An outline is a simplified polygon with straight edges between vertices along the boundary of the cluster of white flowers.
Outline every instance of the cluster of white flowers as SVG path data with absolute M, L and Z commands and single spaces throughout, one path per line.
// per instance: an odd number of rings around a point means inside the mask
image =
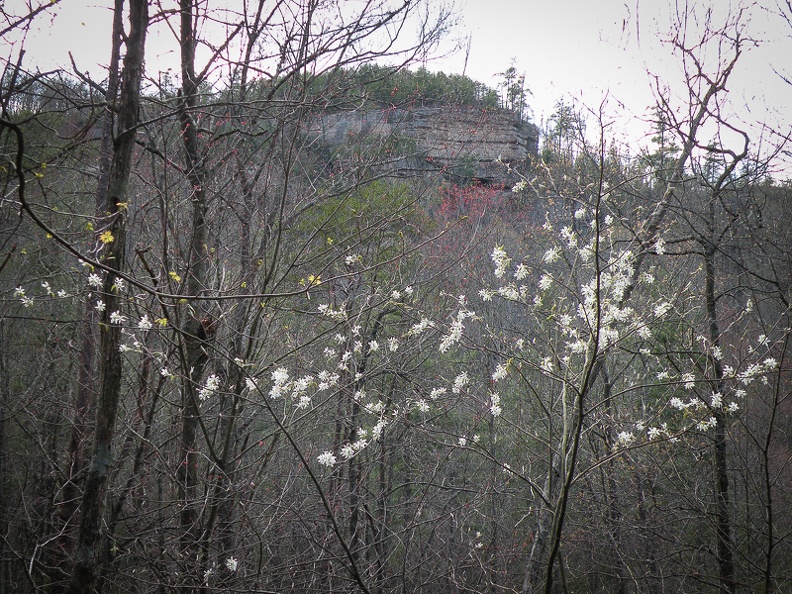
M 460 341 L 464 330 L 464 319 L 475 317 L 475 313 L 469 310 L 461 308 L 450 326 L 449 333 L 443 337 L 438 348 L 441 353 L 446 353 L 450 348 L 452 346 Z
M 118 311 L 113 311 L 110 316 L 110 323 L 115 324 L 121 325 L 126 321 L 126 317 Z
M 349 460 L 357 454 L 362 451 L 370 444 L 378 440 L 387 426 L 387 421 L 381 418 L 372 428 L 370 432 L 364 428 L 357 428 L 357 439 L 353 442 L 343 444 L 339 449 L 340 456 L 345 460 Z M 316 458 L 322 466 L 333 467 L 338 461 L 337 457 L 330 451 L 325 451 Z
M 566 242 L 567 246 L 570 251 L 574 251 L 577 247 L 578 243 L 578 239 L 571 226 L 566 226 L 562 228 L 560 234 L 561 238 Z
M 664 301 L 655 306 L 654 313 L 655 317 L 660 318 L 662 317 L 672 309 L 672 305 L 669 303 Z
M 711 416 L 711 417 L 702 420 L 698 422 L 696 426 L 700 430 L 704 432 L 708 431 L 708 430 L 717 426 L 717 419 Z
M 453 383 L 452 392 L 458 395 L 466 385 L 467 386 L 470 380 L 468 374 L 465 372 L 463 372 L 456 377 Z
M 647 436 L 650 441 L 653 441 L 665 437 L 670 437 L 670 433 L 668 429 L 667 423 L 663 423 L 660 427 L 650 427 L 647 431 Z
M 548 274 L 543 274 L 540 279 L 538 284 L 538 288 L 542 291 L 546 291 L 552 286 L 553 282 L 553 277 Z
M 346 314 L 343 309 L 334 309 L 330 304 L 325 303 L 319 305 L 318 312 L 322 315 L 331 319 L 335 321 L 344 321 L 346 318 Z
M 34 301 L 32 297 L 27 296 L 23 287 L 20 286 L 15 288 L 14 295 L 15 298 L 19 298 L 22 304 L 26 309 L 34 305 Z
M 438 387 L 433 389 L 430 393 L 430 400 L 434 400 L 438 399 L 441 395 L 444 395 L 447 391 L 448 390 L 444 387 Z
M 502 409 L 500 405 L 500 396 L 496 393 L 492 392 L 494 393 L 490 393 L 490 405 L 489 409 L 493 417 L 497 417 L 501 415 Z
M 561 248 L 557 246 L 553 246 L 552 248 L 548 249 L 545 253 L 543 257 L 543 262 L 548 263 L 546 264 L 551 264 L 555 262 L 560 259 L 561 255 Z
M 289 374 L 287 369 L 280 367 L 273 371 L 271 376 L 273 384 L 270 390 L 269 394 L 271 398 L 276 399 L 283 397 L 288 390 L 289 380 Z
M 500 363 L 496 366 L 495 370 L 492 375 L 492 381 L 496 382 L 506 378 L 508 369 L 508 362 L 504 363 Z
M 209 398 L 219 389 L 220 385 L 220 381 L 219 377 L 215 374 L 211 374 L 207 379 L 203 387 L 199 390 L 198 397 L 201 401 L 205 401 Z
M 519 193 L 525 190 L 529 187 L 528 182 L 523 179 L 518 182 L 512 187 L 512 192 L 517 193 Z
M 502 246 L 496 246 L 491 255 L 491 259 L 495 265 L 495 269 L 494 273 L 497 278 L 502 278 L 505 274 L 507 268 L 509 267 L 511 260 Z
M 152 329 L 154 324 L 149 320 L 148 315 L 144 315 L 138 322 L 138 327 L 140 330 L 147 331 Z
M 229 557 L 225 562 L 225 565 L 227 569 L 231 572 L 236 572 L 238 566 L 238 562 L 236 558 L 232 556 L 233 557 Z
M 435 326 L 434 322 L 425 317 L 423 317 L 420 321 L 412 326 L 409 333 L 412 335 L 420 335 L 429 328 L 434 328 Z
M 635 436 L 632 432 L 626 431 L 621 431 L 617 436 L 617 440 L 616 447 L 626 448 L 630 446 L 635 440 Z
M 325 451 L 317 457 L 318 463 L 324 466 L 332 467 L 336 464 L 337 460 L 336 456 L 330 451 Z
M 767 379 L 766 375 L 774 370 L 778 367 L 778 363 L 776 359 L 772 357 L 768 357 L 761 362 L 751 364 L 744 370 L 737 373 L 733 376 L 745 386 L 752 384 L 758 377 L 763 383 L 767 383 Z

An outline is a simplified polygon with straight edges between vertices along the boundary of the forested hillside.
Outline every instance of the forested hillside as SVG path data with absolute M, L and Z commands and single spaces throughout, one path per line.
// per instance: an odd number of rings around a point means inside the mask
M 530 99 L 514 67 L 505 71 L 497 88 L 417 66 L 452 22 L 421 0 L 350 3 L 281 0 L 221 9 L 184 0 L 173 10 L 145 0 L 118 1 L 102 78 L 78 69 L 41 72 L 25 54 L 22 36 L 3 57 L 0 132 L 0 593 L 475 593 L 783 592 L 792 590 L 792 442 L 789 368 L 792 187 L 772 170 L 785 135 L 752 136 L 727 110 L 730 79 L 748 45 L 741 11 L 720 24 L 681 4 L 667 47 L 687 92 L 671 96 L 661 80 L 644 147 L 620 145 L 609 112 L 563 101 L 540 130 L 526 120 Z M 181 70 L 166 76 L 149 65 L 147 33 L 162 21 L 169 25 Z M 1 8 L 9 39 L 49 13 L 47 2 L 28 9 Z

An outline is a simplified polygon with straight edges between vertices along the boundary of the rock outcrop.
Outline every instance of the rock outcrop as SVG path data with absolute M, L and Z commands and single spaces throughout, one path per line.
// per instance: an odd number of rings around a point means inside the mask
M 422 174 L 438 170 L 448 177 L 475 179 L 483 183 L 508 183 L 512 180 L 505 163 L 518 170 L 522 170 L 529 157 L 537 155 L 538 146 L 538 130 L 535 125 L 519 120 L 512 111 L 468 107 L 443 106 L 437 107 L 391 108 L 342 112 L 326 112 L 312 121 L 309 127 L 309 135 L 333 155 L 332 159 L 343 160 L 353 147 L 376 144 L 391 151 L 390 165 L 396 175 Z

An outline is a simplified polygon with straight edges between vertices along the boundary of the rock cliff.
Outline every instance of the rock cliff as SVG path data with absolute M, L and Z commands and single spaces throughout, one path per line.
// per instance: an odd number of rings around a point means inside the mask
M 512 111 L 467 107 L 443 106 L 439 107 L 390 108 L 339 112 L 324 112 L 309 124 L 309 134 L 332 155 L 332 159 L 343 160 L 353 146 L 387 146 L 391 154 L 390 165 L 396 175 L 415 175 L 438 170 L 448 177 L 476 179 L 484 183 L 509 183 L 511 180 L 505 164 L 522 171 L 529 157 L 538 154 L 538 128 L 531 123 L 519 121 Z

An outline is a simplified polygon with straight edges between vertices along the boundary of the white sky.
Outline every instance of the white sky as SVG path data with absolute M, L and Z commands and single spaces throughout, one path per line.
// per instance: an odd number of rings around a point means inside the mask
M 646 126 L 637 120 L 646 117 L 649 107 L 655 103 L 650 72 L 659 75 L 665 84 L 678 93 L 684 91 L 679 63 L 661 39 L 667 38 L 670 28 L 669 0 L 460 0 L 466 28 L 472 37 L 466 74 L 494 86 L 498 81 L 497 75 L 513 62 L 518 71 L 525 74 L 535 122 L 539 124 L 549 116 L 559 98 L 574 99 L 595 110 L 608 97 L 609 114 L 618 112 L 617 129 L 631 137 L 632 142 L 645 134 Z M 776 0 L 759 0 L 745 16 L 750 36 L 761 42 L 742 55 L 728 87 L 731 112 L 758 137 L 757 121 L 789 135 L 792 122 L 792 86 L 785 83 L 773 69 L 792 74 L 792 29 L 776 13 Z M 463 53 L 433 64 L 429 67 L 461 72 L 465 61 Z M 714 22 L 735 2 L 713 0 L 699 4 L 715 7 Z
M 595 110 L 607 95 L 609 113 L 619 115 L 613 132 L 624 134 L 625 141 L 634 143 L 646 136 L 647 126 L 640 122 L 654 102 L 648 71 L 659 74 L 671 90 L 682 91 L 679 64 L 659 39 L 669 33 L 669 7 L 675 0 L 456 0 L 463 22 L 452 34 L 458 38 L 472 37 L 466 75 L 494 87 L 498 82 L 497 75 L 513 63 L 519 72 L 525 74 L 534 121 L 539 124 L 551 114 L 559 98 L 573 99 Z M 762 43 L 742 56 L 728 91 L 735 118 L 748 122 L 763 122 L 789 135 L 792 118 L 792 86 L 785 84 L 772 68 L 792 74 L 792 29 L 776 14 L 776 0 L 758 0 L 748 14 L 748 33 Z M 69 50 L 82 70 L 94 70 L 96 64 L 106 63 L 109 52 L 109 11 L 104 0 L 64 0 L 57 9 L 57 17 L 40 18 L 25 43 L 29 54 L 44 68 L 56 65 L 69 68 Z M 167 63 L 169 56 L 175 67 L 177 54 L 170 33 L 151 31 L 147 61 L 150 71 L 153 62 Z M 465 61 L 464 50 L 451 57 L 426 63 L 430 70 L 462 73 Z M 738 0 L 702 0 L 699 4 L 716 6 L 721 12 Z M 27 0 L 6 0 L 11 7 Z M 758 137 L 759 129 L 752 123 L 752 137 Z M 7 49 L 0 48 L 3 57 L 8 57 Z

